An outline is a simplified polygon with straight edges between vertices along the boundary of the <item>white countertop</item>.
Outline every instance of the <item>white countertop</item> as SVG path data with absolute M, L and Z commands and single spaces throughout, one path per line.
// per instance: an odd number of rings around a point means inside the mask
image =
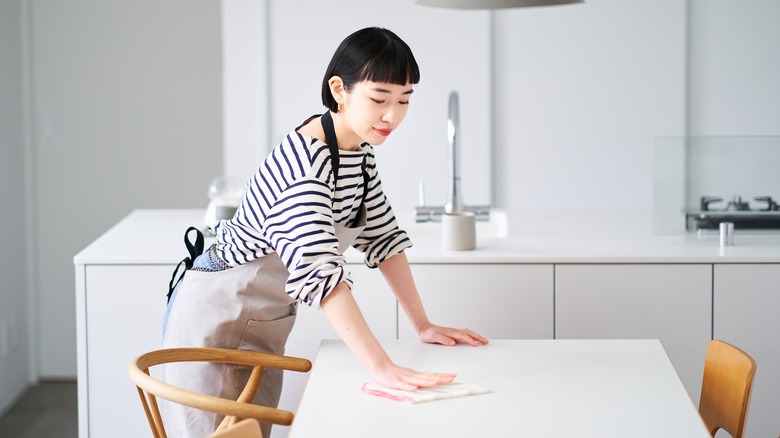
M 420 370 L 458 373 L 456 380 L 489 388 L 489 393 L 415 404 L 407 404 L 369 395 L 361 391 L 361 385 L 373 379 L 342 341 L 323 341 L 311 371 L 309 380 L 290 432 L 289 437 L 436 437 L 566 437 L 573 436 L 611 438 L 639 437 L 710 437 L 709 433 L 659 341 L 653 339 L 623 340 L 496 340 L 485 346 L 473 347 L 462 344 L 453 347 L 425 344 L 415 340 L 386 341 L 382 344 L 395 363 Z
M 415 245 L 407 251 L 409 262 L 430 264 L 445 263 L 727 263 L 780 263 L 780 233 L 736 232 L 734 246 L 720 248 L 717 233 L 707 233 L 699 237 L 694 233 L 672 236 L 632 236 L 623 234 L 612 236 L 605 234 L 599 236 L 553 235 L 513 235 L 506 237 L 477 236 L 477 249 L 473 251 L 450 251 L 442 249 L 440 237 L 437 232 L 423 232 L 418 230 L 410 236 Z M 182 236 L 189 226 L 203 227 L 204 209 L 155 209 L 134 211 L 75 256 L 74 264 L 176 264 L 187 255 Z M 348 263 L 362 263 L 362 255 L 353 249 L 347 252 Z M 437 224 L 430 224 L 429 229 L 436 230 Z

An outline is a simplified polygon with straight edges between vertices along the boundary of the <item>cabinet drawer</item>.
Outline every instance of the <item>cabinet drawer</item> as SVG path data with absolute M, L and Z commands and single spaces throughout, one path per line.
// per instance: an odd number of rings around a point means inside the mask
M 455 327 L 467 327 L 490 339 L 553 339 L 553 265 L 519 265 L 463 264 L 437 265 L 419 264 L 412 266 L 415 281 L 429 317 L 434 324 Z M 399 305 L 399 339 L 417 338 L 417 334 Z

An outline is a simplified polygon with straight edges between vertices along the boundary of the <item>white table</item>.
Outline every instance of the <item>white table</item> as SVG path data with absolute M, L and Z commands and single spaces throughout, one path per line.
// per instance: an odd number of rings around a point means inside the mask
M 290 433 L 290 438 L 327 437 L 536 437 L 665 437 L 710 438 L 697 411 L 658 340 L 494 340 L 489 346 L 473 347 L 462 345 L 451 347 L 425 344 L 415 341 L 393 341 L 383 343 L 395 363 L 421 370 L 459 373 L 457 380 L 491 388 L 491 393 L 417 404 L 401 403 L 363 393 L 359 387 L 372 378 L 342 341 L 323 341 Z

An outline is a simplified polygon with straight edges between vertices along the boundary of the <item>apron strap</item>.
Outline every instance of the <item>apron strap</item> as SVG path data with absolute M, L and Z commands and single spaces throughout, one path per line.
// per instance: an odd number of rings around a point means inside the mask
M 325 135 L 327 144 L 328 144 L 331 156 L 334 178 L 334 190 L 335 190 L 338 174 L 340 159 L 337 138 L 335 134 L 334 126 L 330 111 L 326 111 L 321 117 L 321 122 Z
M 370 178 L 367 172 L 367 165 L 366 160 L 367 162 L 367 157 L 364 157 L 364 159 L 361 167 L 362 171 L 364 184 L 363 193 L 363 199 L 362 201 L 364 205 L 368 195 L 369 185 Z
M 326 111 L 321 117 L 321 121 L 331 155 L 332 165 L 333 167 L 334 181 L 338 179 L 339 159 L 339 153 L 338 144 L 331 115 L 329 111 Z M 361 167 L 364 185 L 363 196 L 363 200 L 364 202 L 368 194 L 368 189 L 369 177 L 366 171 L 366 159 L 365 156 Z
M 167 295 L 167 300 L 170 301 L 173 292 L 175 288 L 182 280 L 186 271 L 192 268 L 196 258 L 204 252 L 204 236 L 196 227 L 189 227 L 184 234 L 184 241 L 190 257 L 185 257 L 176 267 L 172 275 L 171 281 L 169 283 L 169 291 Z M 188 236 L 191 231 L 195 231 L 196 235 L 194 244 L 190 241 Z M 184 269 L 179 275 L 179 271 L 183 264 Z

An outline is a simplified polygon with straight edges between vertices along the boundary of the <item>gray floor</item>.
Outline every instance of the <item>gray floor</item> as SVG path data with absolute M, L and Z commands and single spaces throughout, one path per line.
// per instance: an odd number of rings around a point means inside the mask
M 64 438 L 76 438 L 78 434 L 77 407 L 77 390 L 75 381 L 44 381 L 28 389 L 21 397 L 0 419 L 0 437 L 29 438 L 45 438 L 49 437 Z

